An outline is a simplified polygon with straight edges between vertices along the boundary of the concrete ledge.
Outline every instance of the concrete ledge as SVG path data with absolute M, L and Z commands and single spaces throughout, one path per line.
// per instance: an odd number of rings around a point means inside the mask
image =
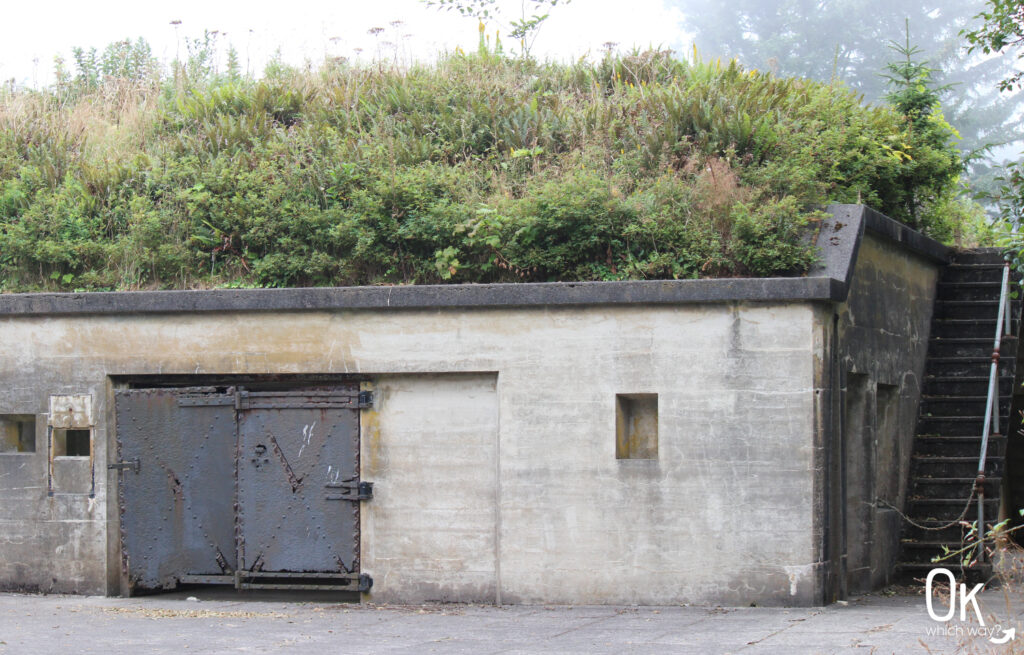
M 834 300 L 846 290 L 825 276 L 801 278 L 763 278 L 651 281 L 410 286 L 130 292 L 0 294 L 0 316 L 141 313 L 252 312 L 353 309 L 400 309 L 590 305 L 656 305 L 719 302 L 798 302 Z
M 900 244 L 907 250 L 941 264 L 949 263 L 953 250 L 930 238 L 868 207 L 861 205 L 839 205 L 835 207 L 858 207 L 862 210 L 862 214 L 866 229 L 883 236 Z
M 808 273 L 808 277 L 829 277 L 843 287 L 838 300 L 845 300 L 865 230 L 895 243 L 903 249 L 942 265 L 950 262 L 953 250 L 940 243 L 864 205 L 831 205 L 826 209 L 831 216 L 822 222 L 818 234 L 816 244 L 821 254 L 818 264 Z

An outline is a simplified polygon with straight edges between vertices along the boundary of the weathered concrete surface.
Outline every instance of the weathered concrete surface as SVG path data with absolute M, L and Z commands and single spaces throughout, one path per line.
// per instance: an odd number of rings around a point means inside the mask
M 8 470 L 29 460 L 36 474 L 6 488 L 13 471 L 0 469 L 0 493 L 20 492 L 22 503 L 3 503 L 9 516 L 0 545 L 0 577 L 9 585 L 59 591 L 116 592 L 118 574 L 115 473 L 105 470 L 113 455 L 109 376 L 182 374 L 351 373 L 386 380 L 408 374 L 497 372 L 499 447 L 481 470 L 499 478 L 497 545 L 501 589 L 504 602 L 705 602 L 814 603 L 816 561 L 811 531 L 812 308 L 807 304 L 632 307 L 435 311 L 412 310 L 388 314 L 365 311 L 157 316 L 18 317 L 0 321 L 0 379 L 17 380 L 5 400 L 10 412 L 42 414 L 48 393 L 91 393 L 97 404 L 97 497 L 45 497 L 45 454 L 0 460 Z M 615 460 L 615 394 L 659 393 L 659 460 Z M 386 440 L 395 417 L 395 439 L 423 407 L 413 393 L 382 402 L 380 432 Z M 466 407 L 462 394 L 438 394 L 436 408 L 420 422 L 426 434 L 443 433 Z M 374 476 L 378 498 L 364 506 L 368 518 L 389 512 L 387 487 L 400 485 L 416 469 L 403 466 Z M 452 579 L 436 593 L 450 599 L 477 598 L 491 586 L 476 575 Z M 457 470 L 436 459 L 422 464 L 425 498 L 440 484 L 462 484 Z M 406 557 L 445 559 L 433 539 L 408 545 Z M 410 513 L 405 529 L 423 535 L 439 527 L 432 515 Z M 374 591 L 391 594 L 385 575 Z M 456 560 L 449 566 L 472 569 L 477 564 Z
M 809 277 L 828 277 L 833 279 L 841 288 L 841 296 L 836 300 L 845 301 L 858 260 L 859 247 L 866 233 L 871 233 L 875 238 L 895 245 L 901 254 L 914 256 L 920 260 L 937 264 L 945 264 L 950 260 L 951 249 L 866 206 L 865 205 L 832 205 L 828 207 L 828 217 L 822 222 L 816 242 L 822 256 L 809 273 Z
M 375 500 L 362 508 L 362 568 L 372 574 L 376 584 L 367 598 L 374 601 L 428 602 L 432 601 L 493 602 L 498 598 L 498 446 L 499 434 L 496 374 L 467 374 L 459 375 L 392 375 L 375 377 L 375 408 L 362 412 L 362 479 L 375 482 Z
M 840 389 L 831 445 L 837 454 L 833 462 L 843 461 L 844 470 L 833 469 L 832 546 L 838 559 L 841 592 L 859 593 L 888 584 L 896 560 L 902 519 L 892 507 L 903 508 L 906 495 L 908 476 L 938 272 L 934 261 L 904 249 L 901 245 L 868 229 L 861 243 L 847 301 L 836 306 L 838 334 L 833 376 Z
M 166 596 L 135 599 L 80 597 L 0 595 L 0 654 L 64 655 L 69 652 L 98 655 L 208 653 L 452 653 L 495 654 L 501 653 L 604 654 L 636 653 L 751 654 L 910 653 L 1011 652 L 990 644 L 982 637 L 956 636 L 954 623 L 949 636 L 938 633 L 945 626 L 928 618 L 922 596 L 861 597 L 848 604 L 809 609 L 592 606 L 496 607 L 456 605 L 432 606 L 362 606 L 323 602 L 240 602 L 231 595 L 198 592 L 199 602 L 185 601 L 192 591 Z M 988 622 L 1021 630 L 1021 602 L 1007 604 L 999 592 L 989 592 L 980 599 Z
M 0 294 L 0 315 L 54 315 L 149 313 L 156 314 L 371 309 L 392 311 L 408 309 L 442 308 L 593 305 L 598 304 L 627 305 L 633 304 L 658 305 L 701 302 L 803 302 L 842 299 L 846 287 L 827 277 L 810 276 L 801 278 L 753 278 L 595 282 L 422 285 L 365 287 L 120 292 Z

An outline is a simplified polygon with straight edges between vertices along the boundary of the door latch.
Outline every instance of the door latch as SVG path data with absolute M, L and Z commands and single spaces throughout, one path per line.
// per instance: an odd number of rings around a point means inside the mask
M 141 463 L 139 458 L 133 458 L 133 459 L 111 463 L 106 467 L 110 470 L 119 470 L 117 471 L 131 470 L 136 474 L 140 473 Z
M 359 482 L 358 484 L 354 483 L 329 483 L 324 486 L 332 490 L 341 490 L 341 493 L 334 495 L 327 495 L 324 500 L 360 501 L 372 499 L 373 495 L 373 482 Z

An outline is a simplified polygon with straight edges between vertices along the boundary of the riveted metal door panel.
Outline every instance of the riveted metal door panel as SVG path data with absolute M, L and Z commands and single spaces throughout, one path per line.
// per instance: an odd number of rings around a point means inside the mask
M 205 388 L 182 389 L 122 390 L 115 391 L 118 462 L 111 466 L 118 468 L 122 559 L 130 590 L 135 591 L 173 588 L 183 575 L 232 574 L 235 568 L 234 467 L 236 440 L 234 393 Z
M 359 570 L 359 503 L 356 496 L 359 485 L 359 398 L 358 385 L 284 392 L 248 392 L 240 397 L 238 483 L 239 531 L 238 549 L 239 569 L 255 578 L 254 573 L 315 573 L 357 577 Z

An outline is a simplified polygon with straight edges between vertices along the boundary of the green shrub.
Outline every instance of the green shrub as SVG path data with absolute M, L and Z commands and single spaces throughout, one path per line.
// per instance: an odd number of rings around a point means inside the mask
M 277 286 L 682 278 L 745 275 L 801 275 L 814 262 L 810 240 L 824 203 L 863 201 L 943 239 L 957 238 L 957 224 L 974 215 L 954 200 L 953 152 L 942 143 L 918 139 L 903 117 L 887 108 L 865 107 L 844 87 L 750 72 L 734 64 L 677 61 L 663 51 L 638 52 L 593 63 L 547 64 L 489 54 L 454 55 L 406 70 L 332 62 L 309 72 L 275 64 L 262 81 L 212 71 L 209 39 L 190 44 L 191 59 L 163 78 L 142 43 L 122 43 L 109 52 L 132 54 L 132 66 L 111 68 L 98 54 L 82 53 L 78 74 L 45 91 L 4 91 L 0 98 L 0 290 Z
M 732 214 L 734 243 L 733 248 L 735 259 L 754 276 L 770 276 L 789 275 L 806 270 L 814 260 L 814 249 L 810 242 L 802 238 L 806 233 L 805 229 L 811 219 L 824 217 L 802 212 L 795 198 L 788 196 L 780 200 L 772 200 L 752 206 L 746 203 L 738 203 L 733 207 Z

